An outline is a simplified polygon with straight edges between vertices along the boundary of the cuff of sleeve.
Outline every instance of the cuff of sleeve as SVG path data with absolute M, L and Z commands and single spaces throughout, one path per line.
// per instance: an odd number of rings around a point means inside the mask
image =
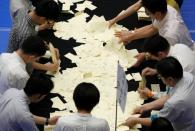
M 150 92 L 147 92 L 147 96 L 150 98 L 154 96 L 153 92 L 152 91 L 148 91 Z
M 151 97 L 156 99 L 157 97 L 158 99 L 158 92 L 152 92 L 153 96 Z
M 153 121 L 158 118 L 158 115 L 151 115 L 150 117 L 151 121 Z
M 36 25 L 35 27 L 35 31 L 38 32 L 39 30 L 39 25 Z
M 45 125 L 48 125 L 49 123 L 49 118 L 46 118 Z

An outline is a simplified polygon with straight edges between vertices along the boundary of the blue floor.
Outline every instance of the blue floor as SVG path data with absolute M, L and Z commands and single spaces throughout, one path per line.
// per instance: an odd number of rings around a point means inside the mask
M 8 42 L 8 38 L 11 25 L 11 20 L 9 12 L 9 0 L 0 0 L 0 53 L 6 51 L 7 46 Z M 184 20 L 186 24 L 189 29 L 190 32 L 193 39 L 194 41 L 195 39 L 195 10 L 194 6 L 195 4 L 195 0 L 184 0 L 184 2 L 181 9 L 181 15 L 182 15 Z

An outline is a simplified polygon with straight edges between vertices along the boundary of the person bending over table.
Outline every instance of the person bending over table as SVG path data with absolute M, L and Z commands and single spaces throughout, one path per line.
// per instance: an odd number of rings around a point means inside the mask
M 178 43 L 182 43 L 187 45 L 188 46 L 192 49 L 193 49 L 193 42 L 189 32 L 180 14 L 172 7 L 168 5 L 167 7 L 167 3 L 166 0 L 142 0 L 141 3 L 142 5 L 145 9 L 147 13 L 152 19 L 152 24 L 136 29 L 133 31 L 128 31 L 124 30 L 115 32 L 115 36 L 119 38 L 119 42 L 124 42 L 122 43 L 126 44 L 130 43 L 133 40 L 149 37 L 158 33 L 165 38 L 166 38 L 171 45 L 174 45 Z
M 187 46 L 184 44 L 177 44 L 173 46 L 170 46 L 167 40 L 161 36 L 157 35 L 156 35 L 149 38 L 145 41 L 144 50 L 145 52 L 140 53 L 136 56 L 138 60 L 137 61 L 136 66 L 137 66 L 147 59 L 148 60 L 155 60 L 159 61 L 164 58 L 168 56 L 172 56 L 176 58 L 180 62 L 182 66 L 184 71 L 192 73 L 195 77 L 195 61 L 193 61 L 195 58 L 194 52 Z M 167 93 L 163 92 L 159 92 L 161 93 L 155 92 L 151 92 L 148 88 L 144 88 L 144 90 L 139 89 L 140 94 L 145 98 L 150 97 L 156 98 L 160 98 L 163 95 Z M 149 67 L 146 67 L 146 68 L 142 70 L 142 76 L 146 76 L 151 75 L 149 76 L 155 75 L 157 74 L 157 70 Z
M 176 58 L 172 57 L 166 57 L 157 63 L 156 68 L 159 75 L 165 85 L 171 89 L 167 92 L 167 95 L 162 97 L 159 99 L 136 108 L 133 113 L 142 113 L 146 111 L 152 111 L 150 110 L 160 109 L 159 113 L 157 115 L 153 115 L 149 118 L 135 118 L 131 117 L 126 120 L 123 124 L 123 125 L 131 127 L 139 123 L 143 125 L 150 126 L 153 120 L 159 117 L 163 117 L 169 120 L 172 124 L 175 131 L 194 131 L 195 129 L 195 100 L 194 102 L 195 96 L 195 78 L 192 74 L 187 72 L 183 72 L 183 70 L 182 66 Z

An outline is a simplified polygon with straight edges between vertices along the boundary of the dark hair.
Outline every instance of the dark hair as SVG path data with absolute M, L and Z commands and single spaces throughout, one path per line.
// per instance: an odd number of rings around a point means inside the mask
M 183 76 L 183 70 L 182 66 L 178 60 L 176 58 L 172 57 L 167 57 L 163 59 L 158 62 L 157 63 L 156 67 L 157 71 L 161 76 L 165 78 L 170 77 L 175 78 L 173 79 L 178 79 L 178 80 L 182 78 Z
M 153 14 L 157 12 L 166 13 L 167 11 L 167 4 L 166 0 L 142 0 L 142 3 L 143 7 L 144 7 Z
M 144 47 L 144 51 L 147 52 L 151 53 L 153 55 L 157 56 L 160 51 L 168 51 L 170 47 L 170 46 L 167 40 L 163 37 L 158 35 L 154 35 L 154 36 L 148 38 L 145 42 Z
M 33 6 L 36 7 L 38 3 L 39 2 L 42 0 L 30 0 Z
M 43 39 L 38 36 L 31 36 L 26 39 L 24 41 L 20 48 L 25 54 L 29 54 L 39 56 L 43 56 L 46 52 L 47 48 Z
M 60 13 L 60 8 L 58 4 L 53 0 L 40 0 L 40 2 L 37 2 L 36 5 L 35 11 L 38 16 L 46 17 L 46 19 L 55 20 L 59 17 Z
M 174 130 L 171 123 L 169 123 L 171 122 L 166 119 L 161 117 L 158 118 L 154 119 L 152 122 L 151 126 L 150 131 L 174 131 Z
M 25 85 L 24 92 L 25 92 L 27 96 L 31 96 L 35 94 L 38 94 L 45 95 L 49 94 L 52 89 L 53 89 L 54 85 L 52 81 L 49 76 L 43 73 L 35 73 L 33 74 L 32 74 L 27 82 L 26 87 Z
M 99 103 L 100 95 L 99 91 L 96 86 L 90 83 L 86 83 L 85 82 L 78 84 L 74 91 L 73 96 L 74 101 L 76 106 L 78 110 L 85 110 L 89 112 L 93 109 L 93 107 L 97 105 Z

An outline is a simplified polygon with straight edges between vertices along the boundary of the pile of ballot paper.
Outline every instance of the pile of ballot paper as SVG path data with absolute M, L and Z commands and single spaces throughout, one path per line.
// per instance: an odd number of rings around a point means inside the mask
M 53 92 L 59 93 L 65 97 L 67 104 L 62 103 L 58 98 L 54 98 L 53 101 L 54 102 L 53 106 L 61 110 L 66 109 L 68 110 L 60 111 L 56 112 L 50 115 L 65 115 L 70 114 L 69 109 L 76 113 L 76 109 L 73 102 L 72 96 L 74 89 L 79 83 L 84 82 L 88 82 L 92 83 L 97 86 L 99 90 L 101 95 L 99 104 L 96 106 L 92 112 L 93 115 L 103 118 L 107 120 L 112 131 L 115 129 L 116 96 L 117 76 L 117 63 L 119 62 L 124 69 L 125 70 L 133 65 L 136 61 L 135 55 L 138 53 L 137 50 L 129 50 L 125 49 L 123 43 L 118 43 L 119 39 L 114 36 L 115 31 L 128 30 L 120 25 L 115 25 L 109 29 L 107 21 L 105 20 L 103 16 L 99 17 L 95 15 L 92 17 L 90 21 L 86 22 L 86 18 L 90 16 L 82 11 L 74 17 L 70 19 L 66 22 L 64 21 L 55 23 L 54 28 L 57 31 L 54 33 L 56 37 L 66 40 L 68 40 L 71 38 L 75 39 L 77 43 L 84 43 L 79 46 L 72 48 L 76 51 L 76 55 L 68 53 L 63 56 L 70 60 L 78 66 L 73 68 L 68 68 L 60 73 L 58 72 L 53 79 L 55 86 Z M 129 92 L 128 94 L 126 108 L 124 115 L 119 107 L 118 112 L 118 124 L 125 121 L 125 119 L 129 117 L 135 107 L 140 105 L 144 102 L 139 96 L 137 92 Z M 127 77 L 128 80 L 134 79 L 139 82 L 142 79 L 139 73 L 135 73 L 133 74 L 128 74 Z M 77 7 L 78 11 L 83 10 L 84 7 L 94 9 L 90 7 L 91 3 L 85 0 L 82 4 L 78 4 Z M 118 130 L 124 131 L 129 129 L 127 127 L 119 127 Z M 137 125 L 136 128 L 131 130 L 137 130 Z M 72 44 L 70 43 L 64 43 L 67 44 Z

